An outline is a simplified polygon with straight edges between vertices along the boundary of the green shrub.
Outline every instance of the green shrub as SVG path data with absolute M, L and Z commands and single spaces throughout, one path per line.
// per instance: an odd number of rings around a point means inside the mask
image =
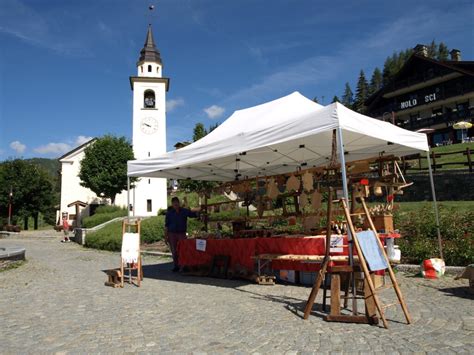
M 122 221 L 118 221 L 109 224 L 97 231 L 87 234 L 85 246 L 88 247 L 98 249 L 114 251 L 119 251 L 121 248 Z M 164 228 L 165 216 L 158 216 L 144 219 L 141 225 L 141 240 L 143 244 L 150 244 L 164 239 Z M 188 219 L 188 232 L 191 234 L 202 229 L 203 224 L 198 219 Z
M 86 237 L 85 246 L 91 248 L 106 250 L 115 251 L 119 251 L 121 248 L 122 221 L 118 221 L 109 224 L 97 231 L 92 233 L 88 233 Z
M 126 208 L 114 205 L 101 205 L 96 208 L 94 214 L 99 214 L 110 213 L 121 212 L 125 211 L 125 216 L 126 214 Z
M 395 213 L 394 218 L 395 225 L 401 232 L 402 238 L 398 240 L 398 244 L 402 252 L 402 256 L 405 262 L 420 264 L 425 259 L 435 257 L 439 257 L 439 249 L 435 219 L 433 209 L 428 206 L 425 206 L 415 211 L 403 212 L 403 210 Z M 440 228 L 443 244 L 444 259 L 447 265 L 451 265 L 462 266 L 474 262 L 474 211 L 470 210 L 460 210 L 453 207 L 446 207 L 440 204 Z
M 97 208 L 97 209 L 95 214 L 91 216 L 83 218 L 82 223 L 82 227 L 87 228 L 91 228 L 111 220 L 118 217 L 123 217 L 127 215 L 127 210 L 123 208 L 119 208 L 116 206 L 101 206 Z

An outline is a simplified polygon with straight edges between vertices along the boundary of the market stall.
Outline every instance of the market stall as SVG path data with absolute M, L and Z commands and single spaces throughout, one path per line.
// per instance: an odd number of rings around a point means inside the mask
M 349 187 L 355 180 L 348 181 L 348 176 L 358 178 L 367 175 L 375 196 L 388 186 L 382 169 L 391 170 L 390 174 L 400 177 L 401 172 L 396 170 L 396 161 L 399 157 L 422 151 L 429 151 L 426 135 L 405 130 L 389 123 L 374 119 L 355 112 L 336 102 L 324 107 L 296 92 L 289 95 L 267 103 L 235 112 L 215 130 L 193 144 L 157 157 L 128 162 L 128 177 L 156 177 L 218 181 L 231 183 L 231 189 L 237 190 L 242 204 L 250 190 L 256 190 L 255 183 L 264 184 L 259 190 L 268 189 L 267 195 L 273 200 L 277 198 L 294 199 L 295 214 L 305 217 L 303 222 L 312 223 L 325 214 L 318 206 L 318 193 L 322 194 L 327 165 L 332 162 L 339 168 L 331 172 L 340 176 L 338 183 L 344 197 L 349 200 Z M 303 184 L 304 173 L 316 185 L 314 189 L 300 189 L 291 185 Z M 389 187 L 397 189 L 406 184 L 404 180 L 388 181 Z M 304 210 L 306 203 L 314 204 L 312 213 L 299 213 L 300 204 Z M 264 209 L 265 199 L 260 198 L 256 205 L 260 210 Z M 378 166 L 378 174 L 375 178 L 370 166 Z M 286 212 L 284 218 L 291 216 Z M 244 222 L 250 222 L 248 217 Z
M 394 230 L 391 211 L 395 197 L 410 185 L 404 178 L 397 162 L 400 157 L 422 151 L 429 152 L 426 135 L 402 129 L 394 125 L 365 116 L 336 103 L 323 107 L 296 92 L 285 97 L 257 106 L 237 111 L 209 135 L 186 147 L 153 158 L 128 162 L 128 177 L 153 177 L 215 181 L 222 183 L 216 189 L 235 198 L 229 202 L 207 203 L 208 192 L 203 193 L 202 217 L 205 227 L 195 240 L 181 241 L 178 246 L 179 261 L 184 265 L 207 265 L 212 276 L 217 265 L 234 275 L 248 275 L 257 269 L 260 274 L 262 262 L 271 263 L 274 268 L 284 267 L 296 270 L 321 269 L 307 305 L 309 311 L 321 281 L 321 276 L 330 269 L 336 281 L 340 273 L 350 272 L 352 281 L 353 317 L 350 321 L 362 321 L 357 318 L 355 271 L 362 270 L 370 292 L 366 299 L 373 299 L 385 326 L 387 325 L 376 296 L 369 266 L 374 271 L 371 265 L 377 259 L 387 268 L 408 322 L 409 316 L 382 244 L 379 232 L 391 234 Z M 364 201 L 371 195 L 382 198 L 382 203 L 370 209 Z M 376 239 L 367 237 L 358 241 L 357 232 L 369 229 Z M 218 214 L 230 205 L 231 213 L 224 216 Z M 331 316 L 335 320 L 348 319 L 340 316 L 337 312 Z M 342 241 L 332 250 L 333 238 Z M 229 225 L 230 234 L 224 235 L 225 225 Z M 377 318 L 372 316 L 363 321 L 372 322 Z M 334 202 L 338 202 L 338 207 L 331 207 Z M 361 258 L 361 248 L 366 248 Z

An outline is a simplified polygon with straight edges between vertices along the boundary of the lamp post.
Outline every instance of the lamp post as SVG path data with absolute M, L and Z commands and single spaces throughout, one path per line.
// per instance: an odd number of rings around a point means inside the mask
M 9 195 L 8 212 L 8 225 L 11 225 L 12 209 L 12 199 L 13 195 L 12 191 L 12 187 L 11 185 Z

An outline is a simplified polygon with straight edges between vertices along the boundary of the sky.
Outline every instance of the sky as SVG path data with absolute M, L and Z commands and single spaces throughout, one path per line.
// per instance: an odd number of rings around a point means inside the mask
M 164 64 L 164 76 L 170 77 L 170 89 L 167 96 L 167 144 L 170 151 L 176 142 L 191 139 L 193 126 L 200 121 L 208 126 L 224 121 L 235 110 L 256 105 L 298 91 L 310 98 L 318 97 L 320 103 L 328 104 L 334 95 L 341 96 L 345 82 L 349 82 L 354 90 L 359 71 L 363 69 L 369 79 L 376 66 L 382 67 L 385 58 L 394 52 L 435 40 L 461 50 L 463 60 L 474 60 L 474 2 L 459 0 L 399 1 L 245 0 L 0 0 L 0 160 L 18 157 L 39 157 L 56 158 L 91 138 L 109 134 L 131 138 L 132 100 L 129 77 L 136 74 L 136 63 L 145 38 L 148 23 L 152 24 L 155 39 Z M 149 12 L 148 5 L 155 5 L 155 10 Z

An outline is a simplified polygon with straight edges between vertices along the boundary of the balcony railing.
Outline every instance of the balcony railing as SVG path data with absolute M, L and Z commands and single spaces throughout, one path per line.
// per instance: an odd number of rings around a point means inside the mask
M 465 110 L 440 113 L 433 114 L 429 117 L 418 118 L 418 119 L 411 118 L 409 122 L 398 122 L 397 125 L 403 128 L 411 130 L 417 130 L 423 128 L 427 128 L 444 123 L 447 127 L 452 125 L 457 122 L 462 121 L 473 121 L 474 117 L 474 107 L 469 107 L 471 108 Z

